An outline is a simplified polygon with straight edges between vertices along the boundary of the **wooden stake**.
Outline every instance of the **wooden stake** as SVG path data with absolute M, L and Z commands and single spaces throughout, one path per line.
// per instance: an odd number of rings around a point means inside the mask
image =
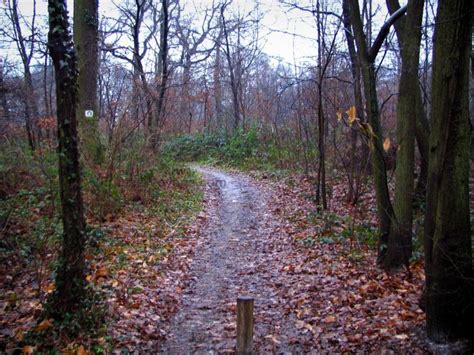
M 236 353 L 239 355 L 247 355 L 253 353 L 253 318 L 254 298 L 242 296 L 237 298 L 237 338 Z

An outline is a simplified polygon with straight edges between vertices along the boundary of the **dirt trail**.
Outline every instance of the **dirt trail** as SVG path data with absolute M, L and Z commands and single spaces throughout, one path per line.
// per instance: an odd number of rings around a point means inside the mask
M 282 282 L 280 272 L 273 267 L 278 259 L 283 258 L 291 246 L 285 243 L 284 239 L 280 239 L 277 218 L 271 214 L 265 194 L 247 178 L 237 175 L 233 175 L 209 168 L 197 168 L 203 175 L 208 184 L 215 183 L 218 187 L 219 203 L 215 211 L 209 211 L 209 221 L 199 240 L 190 272 L 191 284 L 183 293 L 182 303 L 171 323 L 166 342 L 161 348 L 161 352 L 174 354 L 195 353 L 232 352 L 235 345 L 235 301 L 238 295 L 248 295 L 255 298 L 255 348 L 262 352 L 273 352 L 287 349 L 286 341 L 278 335 L 286 321 L 282 310 L 285 300 L 280 297 L 278 290 Z

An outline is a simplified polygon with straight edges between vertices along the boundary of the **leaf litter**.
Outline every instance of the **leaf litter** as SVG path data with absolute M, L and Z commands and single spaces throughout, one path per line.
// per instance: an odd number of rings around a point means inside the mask
M 353 222 L 346 219 L 331 220 L 317 214 L 311 200 L 312 180 L 296 174 L 284 179 L 271 179 L 261 174 L 246 175 L 205 168 L 204 207 L 195 218 L 164 228 L 163 222 L 143 212 L 133 211 L 115 220 L 108 221 L 104 227 L 114 234 L 115 243 L 105 245 L 100 255 L 86 255 L 91 266 L 88 279 L 106 292 L 110 317 L 108 321 L 108 334 L 100 339 L 77 339 L 68 345 L 68 352 L 83 353 L 97 344 L 109 352 L 147 352 L 168 351 L 232 353 L 235 349 L 236 297 L 243 294 L 255 297 L 255 349 L 258 353 L 337 352 L 396 352 L 429 353 L 424 334 L 425 317 L 418 305 L 424 279 L 422 263 L 418 261 L 411 265 L 410 272 L 388 275 L 375 267 L 376 252 L 350 237 L 343 240 L 329 239 L 348 228 L 348 223 L 365 223 L 375 225 L 374 196 L 367 192 L 357 207 L 344 203 L 344 184 L 332 186 L 333 196 L 330 212 L 338 216 L 351 216 Z M 32 280 L 19 271 L 12 277 L 2 276 L 2 290 L 9 290 L 2 299 L 0 318 L 1 340 L 5 344 L 20 344 L 24 333 L 35 328 L 46 329 L 52 326 L 52 320 L 37 321 L 44 297 L 54 290 L 54 284 L 49 280 L 39 297 L 32 284 Z M 28 354 L 37 349 L 28 344 L 19 349 Z M 9 287 L 15 280 L 16 288 Z

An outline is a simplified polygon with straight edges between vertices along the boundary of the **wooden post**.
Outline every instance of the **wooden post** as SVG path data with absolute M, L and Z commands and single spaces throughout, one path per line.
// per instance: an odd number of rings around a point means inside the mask
M 254 299 L 250 297 L 242 296 L 237 298 L 237 338 L 236 353 L 239 355 L 247 355 L 253 353 L 253 317 Z

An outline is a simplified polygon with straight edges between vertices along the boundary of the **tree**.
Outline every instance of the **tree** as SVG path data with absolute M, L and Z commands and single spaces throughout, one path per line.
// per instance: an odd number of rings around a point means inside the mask
M 444 343 L 459 340 L 472 341 L 473 337 L 472 319 L 474 306 L 471 231 L 469 209 L 469 164 L 470 142 L 469 99 L 469 58 L 471 42 L 472 0 L 450 0 L 439 2 L 435 26 L 433 64 L 431 125 L 429 165 L 427 192 L 427 208 L 425 222 L 426 317 L 428 337 L 435 342 Z
M 169 48 L 168 44 L 169 28 L 169 10 L 170 0 L 161 0 L 162 7 L 161 10 L 160 39 L 160 49 L 158 59 L 158 72 L 156 73 L 158 80 L 158 96 L 156 100 L 154 116 L 150 139 L 150 144 L 153 150 L 156 150 L 158 146 L 160 125 L 161 126 L 164 114 L 165 95 L 169 73 L 168 64 L 168 52 Z
M 9 0 L 7 3 L 7 14 L 12 26 L 12 32 L 10 33 L 4 29 L 1 32 L 3 36 L 15 42 L 23 67 L 24 88 L 22 91 L 22 97 L 25 108 L 25 127 L 29 145 L 32 151 L 37 148 L 37 141 L 39 137 L 35 137 L 34 120 L 38 118 L 38 107 L 35 94 L 31 69 L 31 63 L 34 56 L 37 43 L 37 39 L 38 33 L 36 23 L 37 16 L 36 11 L 36 0 L 33 3 L 33 14 L 30 21 L 26 21 L 18 9 L 18 0 Z M 28 34 L 24 35 L 24 28 L 21 22 L 28 22 Z
M 421 104 L 421 94 L 418 81 L 418 70 L 421 36 L 421 27 L 423 11 L 423 0 L 409 0 L 406 15 L 397 22 L 395 26 L 399 41 L 402 61 L 402 67 L 399 85 L 399 94 L 397 108 L 397 134 L 398 150 L 396 160 L 394 206 L 394 211 L 387 243 L 387 249 L 382 261 L 385 270 L 395 270 L 404 265 L 408 265 L 412 251 L 413 199 L 414 188 L 415 136 L 416 121 L 421 119 L 416 117 L 424 109 L 417 106 Z M 387 0 L 387 4 L 393 14 L 395 8 L 399 10 L 398 0 Z
M 158 12 L 150 0 L 138 0 L 131 3 L 127 2 L 116 6 L 120 15 L 113 26 L 104 32 L 103 43 L 111 37 L 113 42 L 104 43 L 103 50 L 111 53 L 113 57 L 123 60 L 130 64 L 133 69 L 133 88 L 135 105 L 134 109 L 135 119 L 139 125 L 146 120 L 146 125 L 149 133 L 151 133 L 154 118 L 153 111 L 152 89 L 146 74 L 144 60 L 148 53 L 151 46 L 151 42 L 155 37 L 159 22 L 158 16 Z M 140 113 L 142 97 L 144 95 L 144 118 L 140 119 Z M 151 13 L 151 25 L 148 25 L 145 21 Z M 130 41 L 132 46 L 124 46 L 124 41 Z
M 221 3 L 220 14 L 220 22 L 222 39 L 222 50 L 225 56 L 227 67 L 232 98 L 232 106 L 233 118 L 231 126 L 234 132 L 241 127 L 246 129 L 246 102 L 250 98 L 245 96 L 246 90 L 245 86 L 251 84 L 246 82 L 245 74 L 248 75 L 252 66 L 256 61 L 260 52 L 259 47 L 259 34 L 258 26 L 260 19 L 260 15 L 258 11 L 258 5 L 246 13 L 242 13 L 240 10 L 236 13 L 232 13 L 226 18 L 226 12 L 230 7 L 231 1 Z
M 353 93 L 356 111 L 359 115 L 359 119 L 363 122 L 365 122 L 363 115 L 362 93 L 360 67 L 358 61 L 354 38 L 351 27 L 349 3 L 347 1 L 343 1 L 343 21 L 346 39 L 350 58 L 351 72 L 353 84 Z M 357 143 L 359 134 L 358 127 L 354 126 L 351 131 L 351 152 L 350 163 L 349 186 L 349 193 L 348 200 L 354 204 L 356 203 L 359 195 L 359 191 L 360 181 L 354 181 L 356 180 L 360 180 L 362 165 L 356 161 L 357 157 L 356 153 L 357 147 Z M 359 167 L 358 179 L 355 178 L 356 168 L 357 164 Z M 367 145 L 364 145 L 365 149 L 368 150 Z
M 218 25 L 215 24 L 214 18 L 220 6 L 214 4 L 210 9 L 206 9 L 202 22 L 201 31 L 197 30 L 192 27 L 193 19 L 182 19 L 181 14 L 182 8 L 178 6 L 178 13 L 175 18 L 176 36 L 182 49 L 182 51 L 180 63 L 183 69 L 182 76 L 181 102 L 179 112 L 182 120 L 187 120 L 188 133 L 191 133 L 192 127 L 193 111 L 191 105 L 191 71 L 192 67 L 207 60 L 210 56 L 215 47 L 215 42 L 213 46 L 208 47 L 204 47 L 205 42 Z
M 100 140 L 98 124 L 98 105 L 97 101 L 98 85 L 98 0 L 74 0 L 74 40 L 78 56 L 78 67 L 79 71 L 78 80 L 78 102 L 76 115 L 79 119 L 80 136 L 81 136 L 83 152 L 96 163 L 100 163 L 103 158 L 103 151 Z M 86 111 L 93 114 L 91 116 L 86 116 Z
M 3 59 L 0 58 L 0 103 L 2 110 L 2 115 L 3 119 L 6 123 L 10 121 L 10 116 L 9 107 L 8 107 L 6 94 L 8 91 L 4 81 L 4 70 Z
M 396 12 L 385 22 L 376 38 L 371 46 L 368 46 L 366 35 L 364 34 L 358 0 L 343 0 L 349 2 L 350 16 L 351 24 L 354 32 L 354 36 L 357 47 L 358 62 L 361 68 L 366 104 L 367 125 L 363 126 L 370 140 L 373 173 L 376 196 L 380 235 L 379 242 L 379 255 L 378 262 L 380 263 L 383 259 L 386 251 L 388 238 L 393 212 L 393 208 L 390 199 L 388 187 L 385 163 L 383 155 L 382 140 L 382 133 L 380 124 L 379 109 L 376 87 L 376 74 L 374 64 L 377 55 L 387 35 L 392 24 L 400 18 L 406 10 L 406 6 L 402 7 Z
M 69 27 L 66 4 L 65 0 L 48 0 L 49 18 L 48 49 L 55 69 L 58 141 L 59 178 L 63 228 L 63 239 L 59 265 L 56 278 L 56 290 L 51 299 L 52 310 L 53 314 L 60 317 L 65 313 L 74 312 L 81 306 L 81 301 L 84 297 L 86 281 L 85 276 L 84 245 L 85 241 L 85 220 L 81 189 L 76 112 L 76 85 L 77 81 L 76 54 Z

